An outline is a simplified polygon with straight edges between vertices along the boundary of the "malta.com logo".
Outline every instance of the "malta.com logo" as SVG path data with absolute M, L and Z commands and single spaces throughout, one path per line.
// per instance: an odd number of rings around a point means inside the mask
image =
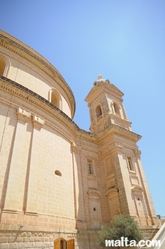
M 162 245 L 161 244 L 160 240 L 141 240 L 138 242 L 137 242 L 134 240 L 130 240 L 126 237 L 121 237 L 121 239 L 119 240 L 105 240 L 105 247 L 118 247 L 116 248 L 121 247 L 121 248 L 124 247 L 134 247 L 140 249 L 146 247 L 144 248 L 149 247 L 147 248 L 154 247 L 158 248 Z

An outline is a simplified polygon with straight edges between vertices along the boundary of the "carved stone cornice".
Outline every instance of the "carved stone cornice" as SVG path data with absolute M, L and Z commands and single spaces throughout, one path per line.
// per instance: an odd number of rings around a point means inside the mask
M 141 136 L 137 134 L 122 127 L 118 126 L 114 124 L 111 124 L 111 125 L 107 127 L 104 131 L 101 131 L 98 135 L 97 133 L 97 138 L 100 140 L 104 139 L 106 137 L 111 134 L 115 134 L 120 136 L 125 137 L 128 139 L 133 140 L 135 142 L 139 141 L 141 138 Z
M 63 77 L 57 69 L 52 65 L 43 57 L 34 50 L 15 38 L 8 34 L 0 30 L 0 46 L 1 46 L 17 54 L 32 63 L 43 71 L 59 84 L 60 86 L 64 91 L 68 97 L 71 104 L 71 114 L 73 118 L 75 111 L 75 107 L 76 105 L 73 93 L 71 89 Z
M 98 94 L 100 95 L 101 93 L 105 93 L 105 90 L 108 92 L 106 93 L 114 91 L 113 92 L 113 93 L 119 95 L 121 98 L 124 94 L 113 84 L 111 84 L 109 80 L 106 80 L 106 82 L 104 81 L 101 82 L 101 84 L 95 84 L 95 82 L 93 87 L 88 94 L 85 99 L 86 103 L 87 101 L 88 103 L 89 99 L 95 99 Z
M 90 142 L 97 143 L 97 140 L 96 135 L 84 130 L 79 128 L 77 124 L 68 116 L 62 111 L 47 100 L 41 96 L 29 89 L 16 82 L 5 77 L 0 75 L 0 90 L 4 91 L 12 96 L 12 100 L 15 96 L 17 99 L 17 103 L 19 103 L 19 99 L 23 100 L 32 106 L 34 107 L 30 109 L 32 114 L 35 106 L 38 110 L 41 110 L 46 113 L 50 115 L 50 117 L 57 118 L 58 118 L 58 121 L 62 123 L 65 127 L 67 127 L 68 131 L 70 130 L 75 136 L 80 137 L 85 140 Z M 11 101 L 11 96 L 8 100 L 9 104 Z M 2 97 L 3 99 L 3 94 Z

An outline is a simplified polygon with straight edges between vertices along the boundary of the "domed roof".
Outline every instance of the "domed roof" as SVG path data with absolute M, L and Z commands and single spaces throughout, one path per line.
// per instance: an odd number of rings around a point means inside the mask
M 71 89 L 63 77 L 57 69 L 49 62 L 42 56 L 33 49 L 28 46 L 22 42 L 12 36 L 1 30 L 0 31 L 0 46 L 4 47 L 22 57 L 32 63 L 40 69 L 55 81 L 56 81 L 58 85 L 62 88 L 66 95 L 67 95 L 70 102 L 71 110 L 71 114 L 72 118 L 73 118 L 75 111 L 76 106 L 75 99 L 73 93 Z

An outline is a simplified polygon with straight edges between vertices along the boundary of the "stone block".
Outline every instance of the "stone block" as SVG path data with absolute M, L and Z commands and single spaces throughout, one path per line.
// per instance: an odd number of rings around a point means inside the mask
M 4 232 L 2 232 L 4 231 L 0 232 L 0 238 L 3 237 L 4 237 Z
M 0 243 L 0 249 L 9 249 L 10 248 L 8 243 Z
M 17 248 L 17 243 L 10 243 L 9 246 L 10 249 L 17 249 L 18 247 Z
M 7 243 L 8 242 L 8 238 L 6 237 L 1 237 L 0 240 L 0 244 L 3 243 Z

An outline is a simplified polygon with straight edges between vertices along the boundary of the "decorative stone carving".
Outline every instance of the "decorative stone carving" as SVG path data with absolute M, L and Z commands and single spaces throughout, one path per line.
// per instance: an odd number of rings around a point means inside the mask
M 113 194 L 111 193 L 115 193 L 119 192 L 119 189 L 117 187 L 112 187 L 106 191 L 105 195 L 107 196 Z
M 29 122 L 28 121 L 29 118 L 30 120 L 31 114 L 32 113 L 28 112 L 20 107 L 17 109 L 17 114 L 16 112 L 18 120 L 20 120 L 24 122 L 25 123 Z
M 75 142 L 73 141 L 71 141 L 71 147 L 72 151 L 76 153 L 77 154 L 79 154 L 81 150 L 80 146 L 76 146 Z
M 35 115 L 33 116 L 32 117 L 32 121 L 35 128 L 39 130 L 42 128 L 45 122 L 44 120 L 39 117 Z
M 98 189 L 90 188 L 92 189 L 89 189 L 87 193 L 89 194 L 89 198 L 94 199 L 99 199 L 101 195 L 100 191 L 96 190 Z
M 143 190 L 141 186 L 139 185 L 133 185 L 135 186 L 131 187 L 131 190 L 134 191 L 142 192 Z
M 109 145 L 109 149 L 112 150 L 116 148 L 120 149 L 124 148 L 123 147 L 121 143 L 116 141 L 117 142 L 113 142 L 113 143 Z
M 137 158 L 140 158 L 141 154 L 141 151 L 137 149 L 134 149 L 134 152 Z

